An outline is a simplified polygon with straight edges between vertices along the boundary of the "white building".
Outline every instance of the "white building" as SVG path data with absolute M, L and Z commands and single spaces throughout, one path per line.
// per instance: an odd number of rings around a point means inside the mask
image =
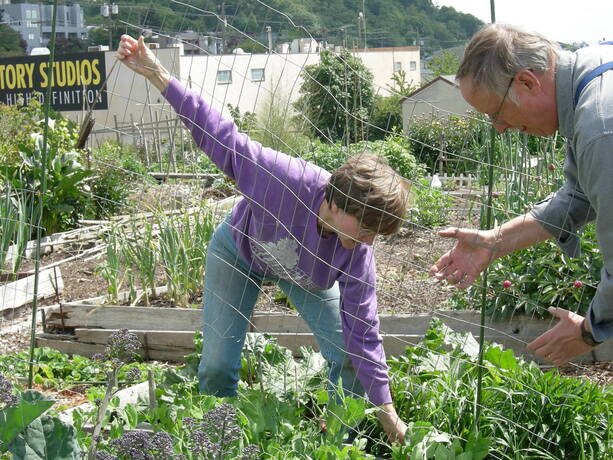
M 261 54 L 183 55 L 180 47 L 153 49 L 161 62 L 177 78 L 198 91 L 216 108 L 228 114 L 228 104 L 239 108 L 242 114 L 248 111 L 257 114 L 270 103 L 271 97 L 288 107 L 300 97 L 299 90 L 303 83 L 302 72 L 307 65 L 319 63 L 320 57 L 318 52 L 277 54 Z M 100 137 L 116 137 L 115 124 L 146 123 L 176 117 L 160 93 L 142 77 L 119 64 L 108 80 L 108 110 L 95 111 L 96 129 L 107 126 L 108 134 Z M 352 53 L 361 59 L 374 76 L 375 92 L 380 95 L 389 95 L 388 87 L 393 85 L 392 75 L 400 69 L 406 72 L 408 81 L 419 84 L 419 46 L 394 48 L 370 49 Z M 104 54 L 107 72 L 112 68 L 116 58 L 115 50 Z M 79 112 L 69 112 L 65 114 L 74 120 L 82 120 L 83 114 Z M 312 43 L 302 45 L 312 48 Z
M 402 103 L 403 125 L 403 129 L 406 131 L 411 121 L 416 118 L 431 117 L 444 117 L 455 114 L 460 115 L 464 115 L 473 108 L 462 98 L 458 85 L 453 75 L 446 75 L 437 77 L 424 86 L 416 90 L 404 99 Z

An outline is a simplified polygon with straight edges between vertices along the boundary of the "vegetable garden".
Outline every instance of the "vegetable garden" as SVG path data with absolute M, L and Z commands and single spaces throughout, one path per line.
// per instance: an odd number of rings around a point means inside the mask
M 236 184 L 224 178 L 193 141 L 169 106 L 162 107 L 168 120 L 146 133 L 143 126 L 122 132 L 117 121 L 95 125 L 84 148 L 76 148 L 81 126 L 35 100 L 23 107 L 0 105 L 0 288 L 0 459 L 303 459 L 372 458 L 457 460 L 506 459 L 604 459 L 613 457 L 611 366 L 592 367 L 595 361 L 611 361 L 613 351 L 607 342 L 563 369 L 554 368 L 525 351 L 525 344 L 553 324 L 546 308 L 553 305 L 584 314 L 595 291 L 602 266 L 593 226 L 581 234 L 582 259 L 568 259 L 550 242 L 500 259 L 467 291 L 451 290 L 428 277 L 429 266 L 451 246 L 436 235 L 447 224 L 484 229 L 523 212 L 563 183 L 563 141 L 558 137 L 540 139 L 514 132 L 494 137 L 486 120 L 473 113 L 412 119 L 407 132 L 400 132 L 399 110 L 404 84 L 390 86 L 387 97 L 376 96 L 366 70 L 351 53 L 327 54 L 320 64 L 302 68 L 304 83 L 293 105 L 271 89 L 257 112 L 224 107 L 242 131 L 263 144 L 333 171 L 350 155 L 368 150 L 382 156 L 411 185 L 410 206 L 399 235 L 379 237 L 375 245 L 381 325 L 395 407 L 408 428 L 403 444 L 389 442 L 377 420 L 375 407 L 363 398 L 349 398 L 327 381 L 326 363 L 310 334 L 297 323 L 295 307 L 273 283 L 264 283 L 243 351 L 238 396 L 221 398 L 199 393 L 197 371 L 202 342 L 199 326 L 207 247 L 215 228 L 237 200 Z M 214 88 L 202 88 L 206 97 L 223 99 Z M 596 368 L 603 369 L 602 379 L 588 378 Z M 441 188 L 433 186 L 435 173 L 444 178 Z M 338 86 L 321 84 L 321 75 L 334 80 Z M 271 325 L 280 317 L 284 326 L 274 331 Z M 153 105 L 149 98 L 126 103 Z M 170 172 L 194 178 L 170 179 Z M 468 187 L 455 178 L 471 178 Z M 168 175 L 162 184 L 152 178 Z M 22 343 L 10 342 L 21 334 Z

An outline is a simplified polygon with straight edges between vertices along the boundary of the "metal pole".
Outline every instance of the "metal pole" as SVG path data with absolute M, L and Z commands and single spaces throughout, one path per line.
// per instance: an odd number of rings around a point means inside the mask
M 366 17 L 365 0 L 362 0 L 362 23 L 363 27 L 364 45 L 364 49 L 367 49 L 367 44 L 366 25 Z
M 54 86 L 50 83 L 46 89 L 44 101 L 44 111 L 45 115 L 43 133 L 43 142 L 41 156 L 42 171 L 41 172 L 41 181 L 37 196 L 37 211 L 35 215 L 36 235 L 35 266 L 35 272 L 32 309 L 28 371 L 28 388 L 32 389 L 33 379 L 34 353 L 36 346 L 36 320 L 37 316 L 40 267 L 41 244 L 42 232 L 43 198 L 47 189 L 47 175 L 49 124 L 52 91 Z M 49 46 L 50 51 L 47 70 L 47 81 L 52 83 L 53 64 L 55 60 L 55 48 L 58 0 L 54 0 L 52 10 L 51 35 Z

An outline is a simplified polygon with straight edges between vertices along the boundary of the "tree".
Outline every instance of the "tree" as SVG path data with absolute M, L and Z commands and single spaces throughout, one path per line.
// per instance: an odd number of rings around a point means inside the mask
M 60 36 L 56 36 L 55 49 L 56 54 L 65 54 L 86 51 L 87 47 L 87 43 L 83 40 L 77 39 L 71 39 Z
M 300 90 L 301 95 L 295 105 L 297 109 L 307 121 L 307 126 L 317 137 L 331 141 L 342 140 L 349 142 L 367 139 L 368 116 L 371 111 L 374 101 L 373 76 L 360 59 L 353 56 L 347 50 L 343 50 L 339 55 L 326 50 L 320 54 L 320 63 L 306 66 L 303 73 L 304 82 Z
M 446 75 L 455 75 L 459 67 L 459 58 L 454 54 L 448 51 L 443 51 L 438 54 L 432 57 L 426 65 L 429 70 L 433 72 L 435 76 Z
M 4 24 L 0 24 L 0 57 L 7 57 L 24 55 L 28 46 L 19 33 L 8 26 Z
M 392 75 L 392 85 L 388 84 L 387 88 L 390 94 L 388 97 L 376 96 L 375 103 L 370 118 L 370 122 L 371 128 L 369 132 L 369 140 L 375 140 L 384 139 L 391 133 L 400 131 L 402 128 L 402 100 L 419 87 L 406 80 L 407 78 L 405 70 L 399 70 Z

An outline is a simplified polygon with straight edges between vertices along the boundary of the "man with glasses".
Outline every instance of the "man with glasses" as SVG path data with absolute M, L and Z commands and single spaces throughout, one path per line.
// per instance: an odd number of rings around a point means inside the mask
M 573 53 L 561 50 L 558 45 L 537 33 L 527 31 L 515 26 L 493 24 L 484 27 L 473 37 L 466 50 L 457 74 L 461 93 L 465 100 L 479 112 L 487 114 L 494 128 L 501 133 L 511 129 L 539 136 L 549 136 L 558 131 L 567 141 L 564 184 L 557 192 L 535 205 L 531 211 L 490 230 L 450 228 L 439 232 L 441 236 L 457 239 L 455 246 L 431 267 L 431 275 L 464 289 L 471 285 L 483 270 L 495 259 L 554 237 L 561 249 L 570 256 L 580 256 L 579 232 L 586 223 L 595 220 L 597 235 L 604 261 L 600 282 L 586 317 L 560 308 L 550 307 L 548 311 L 560 321 L 528 345 L 529 349 L 559 366 L 584 353 L 613 337 L 613 70 L 613 46 L 597 46 L 581 49 Z
M 406 427 L 393 406 L 377 311 L 376 276 L 372 244 L 377 234 L 393 234 L 400 228 L 407 209 L 408 190 L 404 181 L 381 157 L 368 153 L 351 157 L 332 174 L 308 162 L 262 146 L 239 131 L 234 122 L 212 107 L 199 92 L 188 89 L 164 68 L 145 44 L 142 36 L 138 40 L 123 34 L 117 56 L 127 67 L 144 76 L 159 90 L 182 119 L 198 145 L 227 176 L 234 180 L 243 197 L 215 231 L 207 251 L 203 300 L 203 349 L 198 374 L 201 392 L 223 397 L 236 395 L 241 365 L 241 352 L 257 298 L 265 281 L 273 281 L 279 285 L 314 333 L 322 354 L 328 363 L 331 395 L 340 377 L 346 396 L 362 396 L 365 391 L 372 405 L 378 406 L 377 416 L 390 441 L 403 441 Z

